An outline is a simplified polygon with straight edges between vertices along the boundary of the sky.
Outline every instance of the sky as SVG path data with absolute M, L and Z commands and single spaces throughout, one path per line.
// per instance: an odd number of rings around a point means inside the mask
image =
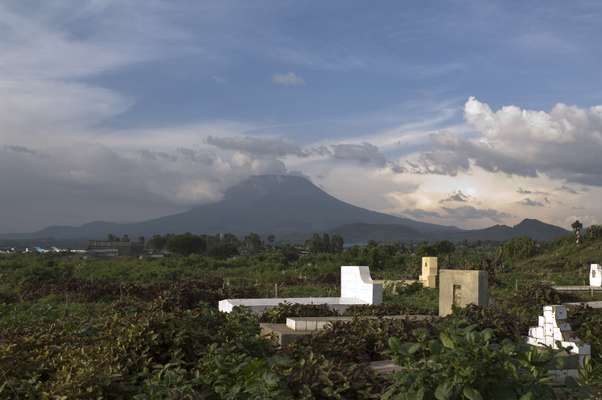
M 428 222 L 471 228 L 518 223 L 524 218 L 536 218 L 565 227 L 578 218 L 587 225 L 602 222 L 602 23 L 601 1 L 518 1 L 442 0 L 365 2 L 361 1 L 99 0 L 3 0 L 0 4 L 0 233 L 29 232 L 51 225 L 77 225 L 92 221 L 131 222 L 166 215 L 220 199 L 228 187 L 257 174 L 303 174 L 330 194 L 358 206 Z

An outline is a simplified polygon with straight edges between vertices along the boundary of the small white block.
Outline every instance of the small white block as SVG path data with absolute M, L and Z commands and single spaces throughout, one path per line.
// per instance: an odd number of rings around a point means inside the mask
M 538 316 L 538 326 L 543 327 L 545 324 L 545 318 L 542 316 Z
M 307 321 L 295 320 L 294 330 L 299 331 L 303 331 L 307 330 Z
M 306 330 L 311 331 L 313 331 L 317 330 L 317 321 L 313 320 L 310 320 L 306 321 Z

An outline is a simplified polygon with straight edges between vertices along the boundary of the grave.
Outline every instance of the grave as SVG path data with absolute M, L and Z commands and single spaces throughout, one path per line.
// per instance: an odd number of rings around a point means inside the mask
M 438 265 L 438 261 L 437 257 L 422 257 L 422 272 L 419 277 L 419 281 L 423 284 L 424 287 L 431 288 L 436 288 L 437 286 Z
M 590 267 L 589 283 L 591 287 L 595 287 L 599 288 L 602 287 L 602 267 L 598 264 L 591 264 Z
M 531 327 L 527 339 L 527 343 L 534 346 L 541 347 L 545 346 L 554 349 L 567 349 L 569 353 L 563 360 L 563 364 L 560 369 L 550 370 L 550 375 L 556 383 L 564 384 L 566 377 L 578 378 L 578 368 L 583 367 L 585 358 L 591 356 L 591 346 L 578 338 L 567 321 L 567 311 L 565 305 L 548 305 L 543 307 L 543 316 L 538 316 L 538 327 Z
M 474 270 L 449 270 L 445 269 L 439 271 L 439 316 L 445 316 L 452 313 L 452 306 L 464 307 L 470 304 L 482 306 L 487 306 L 489 301 L 488 290 L 488 274 L 486 271 Z
M 602 267 L 598 264 L 590 264 L 589 281 L 589 285 L 581 285 L 559 286 L 551 286 L 556 290 L 562 292 L 573 292 L 588 291 L 592 293 L 596 291 L 602 291 Z
M 431 315 L 390 315 L 388 316 L 337 316 L 315 317 L 288 317 L 286 321 L 286 326 L 294 331 L 318 331 L 324 329 L 330 325 L 337 322 L 351 322 L 355 319 L 386 319 L 416 321 L 432 321 L 438 317 Z
M 416 321 L 431 321 L 438 318 L 437 316 L 427 315 L 393 315 L 389 316 L 337 316 L 315 317 L 287 317 L 286 324 L 278 323 L 260 323 L 261 331 L 263 336 L 270 336 L 281 346 L 285 346 L 307 335 L 315 334 L 335 323 L 348 323 L 358 319 L 386 319 Z
M 245 299 L 229 299 L 221 300 L 218 305 L 220 311 L 230 313 L 234 307 L 243 306 L 250 308 L 253 313 L 260 314 L 269 309 L 284 303 L 294 304 L 315 305 L 326 305 L 330 308 L 339 312 L 345 311 L 349 306 L 356 305 L 376 305 L 382 303 L 383 288 L 382 284 L 377 284 L 371 279 L 369 267 L 365 266 L 341 266 L 341 297 L 281 298 Z

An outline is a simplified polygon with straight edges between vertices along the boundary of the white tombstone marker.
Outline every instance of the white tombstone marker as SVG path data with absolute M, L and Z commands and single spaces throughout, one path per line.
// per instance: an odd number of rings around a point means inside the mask
M 593 287 L 602 287 L 602 267 L 598 264 L 591 264 L 590 269 L 590 274 L 589 278 L 590 286 Z
M 253 313 L 260 314 L 268 309 L 276 307 L 281 303 L 312 305 L 326 305 L 330 308 L 339 311 L 343 311 L 350 306 L 355 305 L 377 305 L 382 302 L 383 290 L 383 286 L 374 282 L 371 277 L 369 267 L 365 266 L 341 266 L 341 297 L 279 298 L 241 299 L 226 299 L 219 301 L 218 307 L 220 311 L 229 313 L 237 306 L 244 306 L 250 308 Z
M 341 298 L 354 298 L 359 299 L 366 304 L 380 304 L 382 301 L 383 289 L 382 285 L 374 283 L 371 277 L 369 267 L 365 266 L 341 266 Z

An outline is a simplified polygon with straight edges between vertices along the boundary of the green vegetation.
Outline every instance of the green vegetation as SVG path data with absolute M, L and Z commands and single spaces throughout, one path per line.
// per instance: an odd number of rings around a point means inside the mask
M 151 245 L 177 254 L 161 259 L 84 259 L 76 256 L 18 255 L 0 257 L 0 398 L 14 399 L 376 399 L 385 396 L 391 399 L 518 399 L 599 398 L 602 387 L 602 312 L 577 308 L 570 310 L 571 323 L 581 338 L 591 343 L 594 355 L 568 393 L 552 392 L 544 375 L 556 355 L 522 345 L 528 327 L 535 325 L 542 305 L 576 299 L 552 290 L 550 284 L 584 284 L 589 261 L 602 259 L 601 229 L 593 227 L 586 229 L 578 246 L 572 236 L 550 243 L 538 243 L 522 237 L 503 244 L 475 243 L 370 244 L 343 249 L 338 238 L 315 235 L 305 251 L 251 235 L 245 238 L 185 235 L 151 238 Z M 370 265 L 374 279 L 417 279 L 422 255 L 440 256 L 440 267 L 485 268 L 491 273 L 491 292 L 496 303 L 488 308 L 468 307 L 440 320 L 356 319 L 348 323 L 337 323 L 284 349 L 276 348 L 271 341 L 258 335 L 260 322 L 283 322 L 287 316 L 329 315 L 325 307 L 284 305 L 256 317 L 240 309 L 230 315 L 217 312 L 217 300 L 232 297 L 298 296 L 338 296 L 340 265 Z M 437 291 L 410 284 L 387 288 L 382 306 L 352 306 L 345 315 L 437 314 Z M 391 376 L 376 376 L 364 363 L 394 358 L 403 370 Z M 599 299 L 586 292 L 582 299 Z

